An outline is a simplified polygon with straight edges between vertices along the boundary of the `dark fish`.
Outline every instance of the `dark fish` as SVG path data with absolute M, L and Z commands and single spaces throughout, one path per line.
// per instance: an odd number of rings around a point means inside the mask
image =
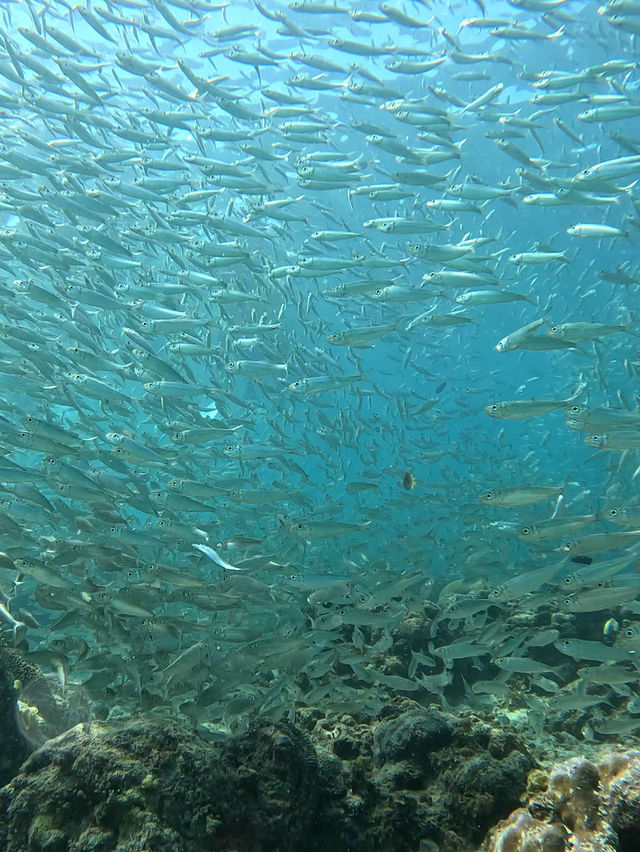
M 401 481 L 402 487 L 406 490 L 412 490 L 416 483 L 416 481 L 413 475 L 410 471 L 406 471 Z

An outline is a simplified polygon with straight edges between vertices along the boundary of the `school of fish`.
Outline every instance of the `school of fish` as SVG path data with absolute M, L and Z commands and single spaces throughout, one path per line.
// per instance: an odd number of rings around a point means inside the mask
M 449 0 L 338 3 L 331 0 L 103 0 L 11 0 L 0 7 L 0 300 L 0 616 L 4 636 L 64 694 L 81 691 L 98 717 L 143 713 L 191 721 L 211 736 L 242 728 L 254 716 L 295 719 L 297 707 L 375 710 L 396 693 L 445 707 L 525 709 L 541 728 L 552 714 L 583 712 L 586 739 L 615 739 L 640 727 L 640 699 L 636 693 L 640 655 L 640 321 L 640 89 L 638 0 Z

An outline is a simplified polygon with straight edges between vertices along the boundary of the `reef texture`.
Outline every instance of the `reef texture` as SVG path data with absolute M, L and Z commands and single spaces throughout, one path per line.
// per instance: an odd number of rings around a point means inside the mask
M 518 735 L 470 715 L 459 719 L 403 699 L 386 706 L 376 719 L 309 711 L 297 729 L 287 723 L 258 722 L 243 734 L 208 742 L 177 725 L 139 720 L 81 725 L 45 743 L 27 759 L 17 777 L 0 791 L 0 849 L 4 852 L 230 852 L 315 852 L 338 849 L 347 852 L 415 852 L 418 848 L 454 852 L 476 848 L 491 825 L 519 804 L 533 763 Z
M 640 848 L 640 750 L 608 754 L 598 765 L 584 758 L 576 757 L 554 767 L 546 779 L 541 772 L 533 772 L 530 782 L 530 793 L 527 806 L 516 810 L 490 832 L 483 848 L 483 852 L 613 852 L 638 852 Z
M 347 852 L 468 852 L 481 846 L 482 852 L 632 852 L 640 851 L 640 751 L 617 752 L 600 759 L 572 758 L 545 772 L 537 767 L 524 741 L 506 720 L 472 714 L 454 716 L 403 698 L 384 706 L 377 716 L 328 713 L 314 708 L 300 714 L 297 728 L 285 722 L 257 722 L 244 733 L 204 741 L 196 732 L 165 721 L 132 720 L 80 725 L 48 741 L 30 755 L 14 719 L 15 695 L 6 671 L 0 680 L 3 779 L 14 778 L 0 790 L 0 851 L 5 852 L 324 852 L 331 849 Z
M 29 754 L 30 748 L 18 727 L 16 713 L 16 695 L 13 685 L 14 678 L 10 669 L 6 664 L 5 657 L 10 653 L 10 649 L 0 642 L 0 786 L 6 784 L 18 771 L 22 763 Z
M 344 760 L 343 771 L 347 780 L 351 843 L 348 850 L 375 850 L 379 852 L 415 852 L 421 842 L 433 841 L 441 852 L 458 852 L 477 847 L 489 827 L 519 801 L 525 791 L 528 773 L 534 764 L 523 741 L 512 728 L 484 720 L 474 713 L 453 717 L 434 707 L 425 708 L 408 699 L 399 699 L 384 707 L 374 723 L 355 724 L 351 717 L 325 718 L 318 721 L 311 735 L 316 743 L 323 735 L 333 753 Z

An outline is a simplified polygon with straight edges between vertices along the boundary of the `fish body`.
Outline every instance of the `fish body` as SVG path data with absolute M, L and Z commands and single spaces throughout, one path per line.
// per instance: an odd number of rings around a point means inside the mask
M 564 536 L 573 533 L 598 520 L 600 516 L 594 513 L 582 516 L 569 517 L 565 518 L 554 518 L 550 520 L 527 525 L 519 529 L 517 533 L 518 538 L 524 541 L 535 542 L 544 541 Z
M 296 381 L 288 385 L 288 389 L 295 394 L 307 395 L 342 389 L 349 386 L 363 378 L 361 374 L 356 374 L 352 375 L 344 375 L 307 377 Z
M 381 338 L 390 332 L 396 329 L 397 324 L 383 324 L 372 326 L 355 328 L 343 331 L 331 333 L 327 337 L 327 341 L 331 344 L 336 346 L 357 347 L 364 347 Z
M 532 298 L 528 295 L 506 290 L 474 290 L 459 295 L 454 298 L 456 302 L 463 305 L 478 305 L 482 306 L 486 305 L 506 303 L 516 301 L 526 301 L 530 303 L 535 304 Z
M 518 329 L 502 338 L 496 345 L 495 349 L 499 352 L 505 352 L 514 350 L 522 347 L 535 333 L 544 323 L 544 318 L 540 318 Z
M 229 362 L 224 366 L 230 373 L 237 374 L 250 378 L 258 379 L 268 377 L 280 377 L 286 374 L 288 370 L 288 364 L 279 364 L 266 361 L 258 361 L 238 360 Z
M 508 257 L 509 261 L 517 265 L 533 265 L 546 264 L 551 262 L 558 261 L 565 263 L 571 263 L 564 252 L 549 252 L 537 251 L 535 252 L 527 252 L 517 253 Z
M 598 533 L 565 543 L 560 549 L 564 552 L 574 556 L 589 555 L 599 553 L 637 543 L 640 536 L 640 530 L 631 530 L 633 531 L 619 532 Z
M 608 335 L 628 331 L 628 326 L 611 324 L 591 322 L 572 322 L 551 326 L 546 333 L 551 337 L 577 342 L 595 339 L 600 339 Z
M 306 522 L 302 521 L 294 524 L 290 527 L 290 532 L 295 536 L 303 538 L 307 541 L 314 541 L 320 539 L 342 536 L 357 532 L 366 531 L 372 523 L 370 521 L 358 524 L 332 521 L 312 521 Z
M 569 226 L 566 230 L 569 235 L 585 239 L 594 239 L 613 238 L 623 236 L 628 236 L 628 231 L 615 226 L 593 223 L 579 223 Z
M 494 418 L 509 419 L 521 419 L 545 414 L 566 407 L 584 391 L 587 386 L 587 382 L 580 382 L 573 394 L 566 399 L 554 400 L 516 400 L 493 403 L 485 407 L 485 413 Z
M 480 501 L 486 505 L 492 505 L 504 507 L 515 507 L 532 504 L 556 498 L 563 493 L 564 487 L 530 486 L 522 486 L 518 487 L 498 489 L 482 493 L 479 497 Z
M 614 647 L 608 646 L 600 642 L 578 639 L 572 639 L 568 638 L 559 640 L 554 643 L 554 647 L 562 653 L 572 657 L 577 660 L 582 660 L 597 661 L 605 663 L 628 661 L 633 661 L 633 652 Z
M 479 715 L 524 707 L 543 742 L 553 734 L 551 716 L 571 712 L 608 738 L 637 729 L 640 702 L 632 695 L 640 645 L 640 414 L 638 333 L 640 161 L 637 42 L 639 0 L 601 0 L 602 5 L 561 0 L 473 0 L 474 18 L 461 2 L 304 0 L 279 3 L 188 0 L 32 3 L 2 2 L 0 217 L 0 653 L 14 648 L 70 701 L 79 690 L 89 718 L 154 716 L 213 738 L 241 733 L 259 716 L 277 727 L 304 707 L 328 723 L 371 725 L 403 696 Z M 420 846 L 419 829 L 407 822 L 405 848 Z

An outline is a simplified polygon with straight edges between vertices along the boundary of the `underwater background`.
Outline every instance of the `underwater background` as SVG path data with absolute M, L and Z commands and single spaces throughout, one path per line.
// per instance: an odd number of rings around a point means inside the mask
M 282 760 L 294 775 L 312 759 L 311 743 L 349 766 L 349 779 L 324 794 L 357 830 L 322 834 L 277 826 L 269 839 L 239 839 L 199 823 L 189 840 L 142 839 L 136 820 L 101 842 L 52 824 L 32 826 L 33 804 L 10 785 L 3 790 L 8 815 L 0 840 L 9 849 L 471 849 L 523 799 L 529 771 L 559 760 L 593 760 L 577 787 L 603 790 L 617 771 L 601 755 L 633 746 L 639 726 L 640 350 L 638 2 L 561 0 L 367 3 L 108 0 L 104 5 L 18 0 L 0 5 L 0 534 L 0 611 L 8 738 L 17 748 L 0 767 L 7 784 L 30 750 L 64 766 L 57 749 L 117 749 L 111 734 L 146 742 L 138 756 L 209 748 L 207 777 L 223 764 L 232 790 L 236 743 L 251 743 L 255 773 L 278 765 L 278 736 L 289 738 Z M 388 764 L 375 832 L 353 813 L 354 771 Z M 631 829 L 611 823 L 591 850 L 640 849 L 640 817 Z M 477 753 L 512 762 L 490 789 L 469 793 L 487 767 L 462 764 Z M 568 848 L 576 824 L 549 802 L 550 823 L 565 821 L 541 850 Z M 300 814 L 323 784 L 306 776 L 298 784 Z M 439 797 L 448 816 L 425 829 L 423 808 Z M 392 810 L 409 789 L 415 823 Z M 518 839 L 539 811 L 516 817 Z M 446 756 L 427 766 L 419 761 L 431 748 Z M 50 791 L 65 786 L 58 777 L 37 783 Z M 521 849 L 497 838 L 492 850 Z M 436 775 L 443 789 L 422 795 Z M 640 773 L 632 752 L 624 771 Z

